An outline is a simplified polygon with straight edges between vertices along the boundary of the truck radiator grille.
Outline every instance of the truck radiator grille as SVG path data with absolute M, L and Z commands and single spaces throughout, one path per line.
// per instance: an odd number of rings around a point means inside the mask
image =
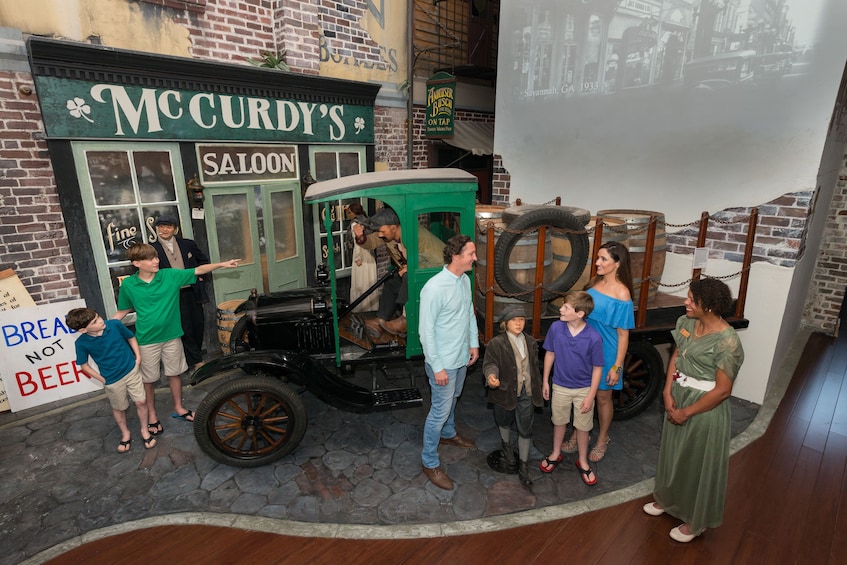
M 298 346 L 301 351 L 313 352 L 328 352 L 334 350 L 334 345 L 332 328 L 331 323 L 316 321 L 318 322 L 306 322 L 297 324 L 297 338 Z

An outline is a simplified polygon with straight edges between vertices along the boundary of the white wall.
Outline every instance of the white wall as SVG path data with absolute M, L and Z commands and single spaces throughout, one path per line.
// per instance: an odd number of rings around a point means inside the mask
M 820 200 L 806 239 L 806 255 L 794 270 L 759 262 L 752 265 L 746 312 L 751 328 L 741 333 L 747 358 L 733 394 L 755 402 L 762 402 L 773 366 L 783 359 L 779 348 L 790 342 L 799 327 L 802 307 L 811 276 L 833 187 L 819 184 L 834 182 L 830 167 L 844 153 L 827 141 L 827 132 L 847 56 L 847 0 L 786 0 L 787 14 L 798 40 L 810 48 L 787 73 L 722 88 L 686 87 L 682 80 L 585 94 L 563 92 L 558 82 L 550 81 L 551 89 L 532 90 L 526 70 L 536 64 L 543 20 L 553 25 L 551 56 L 545 59 L 551 77 L 566 58 L 567 41 L 581 52 L 609 53 L 622 42 L 608 33 L 608 22 L 588 33 L 578 29 L 598 14 L 608 20 L 612 10 L 625 12 L 631 26 L 641 16 L 633 12 L 632 6 L 676 7 L 693 14 L 701 2 L 648 0 L 630 5 L 607 0 L 502 0 L 501 7 L 495 137 L 495 148 L 511 178 L 510 199 L 539 204 L 561 195 L 563 204 L 595 211 L 608 208 L 654 210 L 664 213 L 668 223 L 682 224 L 698 219 L 701 212 L 762 205 L 787 193 L 816 189 Z M 676 282 L 690 278 L 690 257 L 668 257 L 663 281 Z M 739 263 L 712 261 L 704 272 L 717 275 L 739 271 Z M 577 28 L 573 38 L 566 40 L 568 16 Z M 729 3 L 744 7 L 751 3 L 743 1 Z M 577 70 L 585 60 L 577 59 Z
M 699 211 L 758 205 L 790 192 L 814 188 L 829 121 L 847 53 L 847 36 L 836 22 L 847 22 L 847 3 L 842 0 L 787 0 L 790 16 L 816 44 L 816 50 L 794 62 L 791 72 L 762 81 L 714 90 L 686 87 L 680 82 L 623 89 L 605 95 L 527 94 L 526 74 L 521 72 L 525 62 L 515 39 L 533 23 L 535 30 L 547 13 L 551 22 L 564 21 L 568 13 L 577 13 L 576 25 L 585 14 L 582 0 L 504 0 L 501 6 L 495 147 L 511 177 L 511 198 L 539 204 L 561 195 L 565 204 L 593 210 L 608 208 L 635 208 L 662 211 L 670 222 L 682 222 L 699 217 Z M 551 67 L 560 60 L 554 46 Z M 554 28 L 553 43 L 561 31 Z
M 744 315 L 750 322 L 749 328 L 739 331 L 745 353 L 745 360 L 733 389 L 733 395 L 748 401 L 762 404 L 770 378 L 770 368 L 776 354 L 776 343 L 783 320 L 789 290 L 795 269 L 776 266 L 765 262 L 752 263 Z M 692 272 L 692 256 L 667 254 L 661 283 L 672 285 L 690 279 Z M 725 276 L 737 273 L 740 269 L 739 263 L 710 259 L 703 271 L 703 275 Z M 725 281 L 737 298 L 740 277 L 737 276 Z M 663 292 L 683 296 L 687 295 L 687 286 L 672 292 L 665 288 L 659 288 Z

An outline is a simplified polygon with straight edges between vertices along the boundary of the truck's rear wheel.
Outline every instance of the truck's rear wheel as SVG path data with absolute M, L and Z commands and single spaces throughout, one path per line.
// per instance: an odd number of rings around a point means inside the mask
M 274 378 L 259 376 L 252 376 L 228 381 L 210 392 L 199 405 L 195 413 L 194 434 L 199 445 L 204 452 L 218 462 L 237 467 L 257 467 L 277 461 L 292 452 L 303 438 L 307 424 L 306 409 L 301 397 L 288 385 Z
M 624 363 L 623 378 L 623 390 L 614 392 L 614 420 L 623 420 L 631 418 L 642 412 L 653 402 L 663 385 L 665 375 L 663 362 L 661 356 L 652 344 L 642 341 L 630 341 Z

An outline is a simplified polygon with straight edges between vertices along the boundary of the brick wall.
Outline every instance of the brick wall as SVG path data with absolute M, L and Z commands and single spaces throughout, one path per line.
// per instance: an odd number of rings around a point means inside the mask
M 838 329 L 840 312 L 847 285 L 847 211 L 847 156 L 844 156 L 841 168 L 822 236 L 822 244 L 818 254 L 803 314 L 804 322 L 832 334 Z
M 752 261 L 764 261 L 786 267 L 794 267 L 799 257 L 813 192 L 805 191 L 785 195 L 758 206 L 759 212 Z M 706 240 L 710 258 L 727 260 L 742 263 L 744 249 L 752 207 L 742 208 L 730 208 L 711 214 Z M 696 245 L 700 218 L 695 218 L 681 230 L 667 236 L 668 251 L 679 254 L 692 254 Z M 674 230 L 681 225 L 667 224 L 666 231 Z
M 284 2 L 274 2 L 277 7 L 274 18 L 275 42 L 280 51 L 285 50 L 285 61 L 293 71 L 311 75 L 318 75 L 320 68 L 320 12 L 319 5 L 337 3 L 324 0 L 316 3 L 312 0 L 288 0 Z M 349 0 L 344 4 L 350 4 Z
M 495 204 L 501 203 L 507 205 L 510 200 L 510 174 L 504 167 L 501 155 L 494 155 L 492 186 L 492 203 Z
M 43 126 L 31 76 L 27 73 L 0 72 L 0 185 L 0 247 L 3 251 L 0 260 L 0 269 L 13 268 L 37 304 L 79 298 L 79 292 L 53 175 L 43 131 Z
M 165 6 L 172 8 L 174 21 L 187 29 L 192 43 L 191 52 L 192 57 L 199 59 L 233 63 L 243 63 L 248 58 L 259 59 L 261 51 L 277 52 L 274 34 L 274 16 L 271 5 L 275 3 L 264 0 L 217 0 L 205 2 L 202 10 L 198 9 L 190 10 L 187 6 L 181 9 L 172 2 L 165 0 Z

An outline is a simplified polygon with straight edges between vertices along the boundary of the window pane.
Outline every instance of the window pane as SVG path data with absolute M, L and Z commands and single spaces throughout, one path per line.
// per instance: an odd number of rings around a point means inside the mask
M 340 174 L 341 177 L 357 174 L 361 172 L 359 164 L 360 162 L 359 153 L 339 153 L 338 155 Z
M 318 181 L 322 181 L 337 178 L 337 166 L 336 153 L 319 152 L 314 154 L 315 166 L 314 178 Z
M 98 219 L 105 253 L 108 263 L 114 263 L 126 260 L 125 252 L 130 246 L 144 241 L 144 236 L 139 223 L 138 213 L 134 207 L 130 209 L 108 209 L 98 211 Z
M 86 157 L 91 185 L 93 190 L 95 202 L 98 206 L 118 205 L 135 203 L 135 197 L 133 189 L 131 172 L 127 153 L 122 151 L 91 151 L 86 153 Z
M 141 201 L 145 203 L 171 201 L 176 200 L 172 167 L 169 153 L 164 151 L 147 151 L 143 152 L 134 152 L 133 156 Z
M 247 197 L 243 194 L 235 194 L 231 195 L 219 195 L 212 198 L 216 224 L 215 228 L 217 236 L 220 257 L 228 259 L 240 258 L 242 264 L 254 264 L 253 248 L 251 243 L 250 226 Z
M 113 267 L 109 267 L 109 274 L 114 295 L 115 302 L 117 303 L 120 285 L 125 278 L 134 274 L 137 270 L 131 263 L 126 265 Z
M 418 218 L 419 228 L 418 232 L 419 262 L 419 267 L 424 268 L 440 267 L 443 263 L 443 252 L 444 242 L 459 233 L 460 221 L 460 214 L 451 212 L 432 212 L 420 214 Z
M 295 220 L 294 216 L 295 210 L 292 192 L 276 192 L 271 194 L 271 204 L 273 216 L 274 235 L 275 237 L 274 247 L 275 259 L 279 261 L 290 258 L 295 257 L 297 253 L 296 244 L 297 240 L 295 230 Z

